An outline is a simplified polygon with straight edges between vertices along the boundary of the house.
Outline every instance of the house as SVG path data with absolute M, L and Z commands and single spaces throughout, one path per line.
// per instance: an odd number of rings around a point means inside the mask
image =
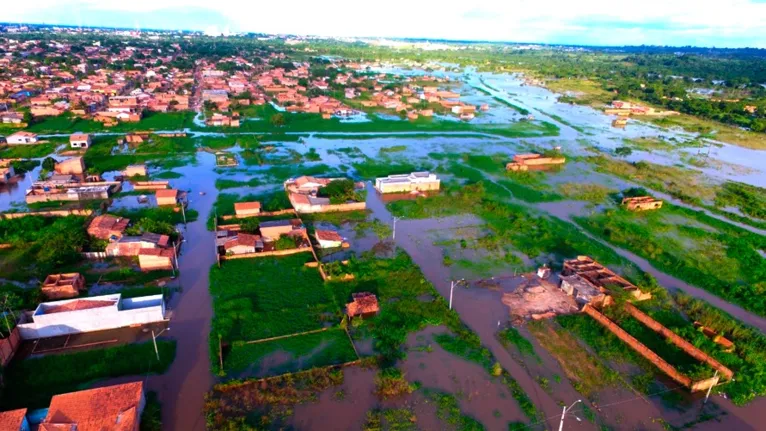
M 352 302 L 348 303 L 346 307 L 346 313 L 350 320 L 355 317 L 361 317 L 362 319 L 374 316 L 380 311 L 377 298 L 375 295 L 369 292 L 352 293 Z
M 165 321 L 165 306 L 162 294 L 132 298 L 122 298 L 120 293 L 106 295 L 87 297 L 40 303 L 31 316 L 31 322 L 17 324 L 22 339 L 27 340 L 80 333 L 84 333 Z
M 169 236 L 146 232 L 139 236 L 124 236 L 106 246 L 106 251 L 107 255 L 116 257 L 121 256 L 138 256 L 143 249 L 166 249 L 170 244 Z
M 141 418 L 146 403 L 142 381 L 129 383 L 62 394 L 53 396 L 45 418 L 40 425 L 39 431 L 138 431 Z
M 284 219 L 282 220 L 267 221 L 260 223 L 259 230 L 264 240 L 274 241 L 283 235 L 288 234 L 294 230 L 302 229 L 303 227 L 302 223 L 300 219 Z
M 0 430 L 7 431 L 31 431 L 29 423 L 26 417 L 27 411 L 26 407 L 21 409 L 0 412 Z
M 55 164 L 54 170 L 59 174 L 66 175 L 80 175 L 84 174 L 86 170 L 84 162 L 82 157 L 73 157 Z
M 42 292 L 48 300 L 53 300 L 77 297 L 81 291 L 85 290 L 85 279 L 80 273 L 65 273 L 63 274 L 52 274 L 47 276 L 43 283 Z
M 260 214 L 261 208 L 261 202 L 238 202 L 234 204 L 235 213 L 238 218 L 255 216 Z
M 641 211 L 658 209 L 662 207 L 663 201 L 654 198 L 650 196 L 643 196 L 639 197 L 627 197 L 622 199 L 621 205 L 626 207 L 629 211 Z
M 343 239 L 336 231 L 330 230 L 321 230 L 317 229 L 315 232 L 315 237 L 319 243 L 319 247 L 323 249 L 328 248 L 338 248 L 342 247 L 343 243 Z
M 232 254 L 234 255 L 252 253 L 263 251 L 264 245 L 261 236 L 243 233 L 237 233 L 236 236 L 226 238 L 226 240 L 223 244 L 224 251 L 227 255 Z
M 95 217 L 90 223 L 87 229 L 88 234 L 93 237 L 104 240 L 114 241 L 119 240 L 130 223 L 129 219 L 106 214 Z
M 172 205 L 174 206 L 178 204 L 178 191 L 174 189 L 165 189 L 163 190 L 157 190 L 156 195 L 157 205 Z
M 90 147 L 91 143 L 91 138 L 89 134 L 79 133 L 80 132 L 70 135 L 70 147 L 73 148 L 86 149 Z
M 375 183 L 375 188 L 381 193 L 396 193 L 420 191 L 431 191 L 440 189 L 440 180 L 435 174 L 427 172 L 414 172 L 409 174 L 393 175 L 382 178 L 376 178 Z
M 289 192 L 307 194 L 316 193 L 318 189 L 327 185 L 335 179 L 331 178 L 318 178 L 311 176 L 303 176 L 285 181 L 285 187 Z
M 163 270 L 173 270 L 174 266 L 174 260 L 175 254 L 172 248 L 171 249 L 163 248 L 141 248 L 138 254 L 139 266 L 142 271 Z
M 330 199 L 325 197 L 318 197 L 314 195 L 295 193 L 290 193 L 288 197 L 295 211 L 299 213 L 309 213 L 322 212 L 331 205 Z
M 6 137 L 6 143 L 9 145 L 21 145 L 34 144 L 38 142 L 37 134 L 29 132 L 24 131 L 20 131 L 10 135 Z
M 0 121 L 4 124 L 19 124 L 23 123 L 23 114 L 16 112 L 5 112 L 0 115 Z
M 146 165 L 142 164 L 137 165 L 131 165 L 127 166 L 123 172 L 124 177 L 143 176 L 147 176 L 147 170 Z

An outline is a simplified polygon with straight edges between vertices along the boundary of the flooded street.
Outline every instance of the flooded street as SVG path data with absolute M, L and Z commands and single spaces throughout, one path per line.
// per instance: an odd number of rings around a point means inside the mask
M 213 156 L 207 153 L 198 153 L 199 165 L 177 168 L 184 175 L 183 179 L 173 181 L 178 187 L 189 191 L 190 208 L 200 211 L 198 220 L 187 225 L 182 231 L 186 241 L 183 245 L 179 260 L 181 295 L 174 295 L 174 301 L 168 306 L 172 311 L 169 333 L 163 334 L 177 341 L 176 359 L 164 375 L 150 377 L 148 381 L 149 390 L 157 391 L 162 404 L 163 424 L 164 429 L 173 430 L 204 431 L 206 427 L 204 415 L 204 397 L 215 381 L 210 369 L 210 360 L 208 338 L 212 316 L 212 303 L 208 288 L 209 269 L 216 262 L 213 234 L 206 229 L 206 221 L 218 194 L 213 185 L 215 175 L 213 171 L 214 163 Z

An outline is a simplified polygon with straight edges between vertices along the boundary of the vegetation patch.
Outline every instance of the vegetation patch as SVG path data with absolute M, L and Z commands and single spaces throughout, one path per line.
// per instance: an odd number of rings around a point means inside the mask
M 85 389 L 96 380 L 124 376 L 148 374 L 160 374 L 166 371 L 175 358 L 176 341 L 157 340 L 157 345 L 161 361 L 157 361 L 152 343 L 133 344 L 66 354 L 51 355 L 14 361 L 5 371 L 5 380 L 7 387 L 14 389 L 3 391 L 2 405 L 4 410 L 16 408 L 43 408 L 48 406 L 53 395 L 76 391 Z

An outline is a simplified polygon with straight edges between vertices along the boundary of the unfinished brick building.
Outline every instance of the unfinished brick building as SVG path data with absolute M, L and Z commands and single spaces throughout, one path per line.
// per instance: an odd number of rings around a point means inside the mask
M 46 297 L 51 300 L 72 298 L 78 296 L 80 292 L 85 289 L 85 281 L 83 276 L 78 273 L 67 273 L 63 274 L 52 274 L 47 276 L 43 283 L 42 292 Z
M 663 201 L 654 198 L 650 196 L 642 196 L 640 197 L 629 197 L 623 198 L 621 204 L 629 210 L 632 211 L 638 211 L 653 210 L 658 209 L 662 207 Z
M 566 160 L 564 157 L 545 157 L 540 154 L 532 153 L 528 154 L 515 154 L 512 161 L 506 165 L 506 170 L 511 171 L 528 171 L 532 167 L 544 167 L 564 164 Z
M 577 258 L 564 261 L 562 272 L 562 289 L 567 290 L 571 287 L 575 280 L 581 281 L 588 285 L 593 287 L 602 293 L 607 294 L 611 291 L 619 289 L 630 294 L 634 300 L 640 301 L 650 299 L 652 294 L 646 292 L 642 292 L 639 288 L 591 258 L 587 256 L 578 256 Z

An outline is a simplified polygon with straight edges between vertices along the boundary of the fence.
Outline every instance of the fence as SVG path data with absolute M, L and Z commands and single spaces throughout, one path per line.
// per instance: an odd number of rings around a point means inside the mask
M 60 216 L 62 217 L 70 215 L 89 216 L 93 213 L 93 209 L 68 209 L 66 210 L 54 210 L 31 212 L 6 213 L 0 214 L 0 218 L 7 219 L 12 219 L 21 218 L 29 216 L 44 216 L 48 217 L 53 216 Z
M 295 210 L 299 213 L 321 213 L 342 212 L 364 210 L 366 209 L 366 202 L 357 202 L 353 203 L 332 205 L 310 206 L 312 205 L 302 206 L 299 205 Z
M 711 378 L 698 381 L 694 381 L 688 376 L 680 372 L 673 366 L 662 358 L 615 323 L 587 303 L 582 310 L 624 342 L 638 353 L 657 367 L 675 381 L 693 391 L 705 390 L 718 383 L 718 376 Z
M 84 258 L 93 260 L 104 259 L 108 256 L 106 252 L 82 252 L 81 254 Z

